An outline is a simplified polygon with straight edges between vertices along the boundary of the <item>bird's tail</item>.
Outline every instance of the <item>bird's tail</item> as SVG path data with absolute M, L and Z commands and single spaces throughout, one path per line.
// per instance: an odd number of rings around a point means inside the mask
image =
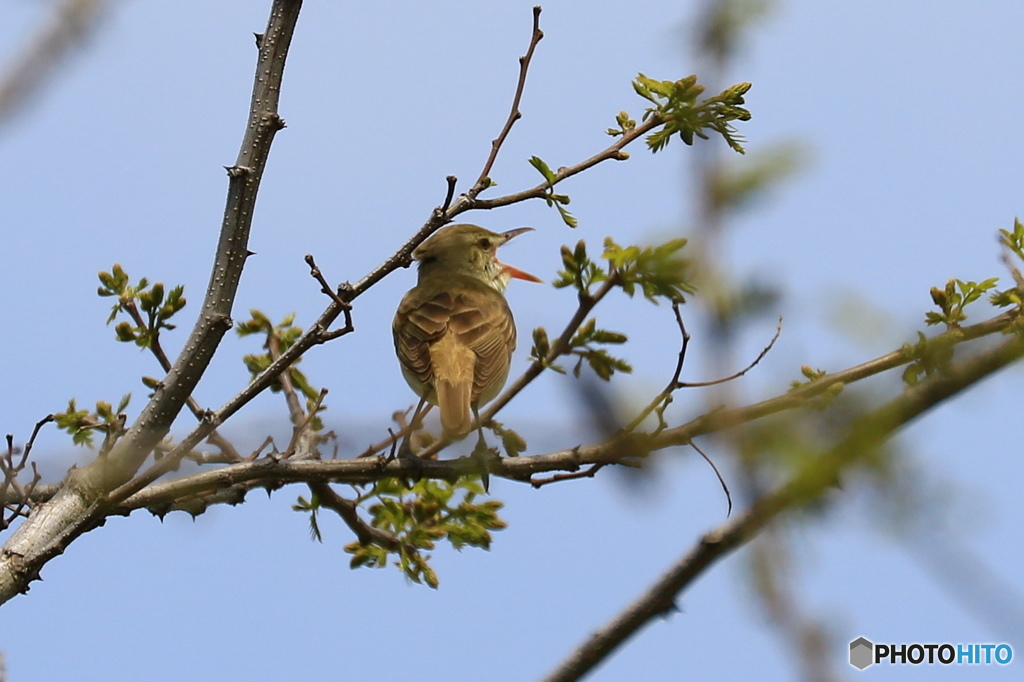
M 450 438 L 460 438 L 464 436 L 470 431 L 472 424 L 470 409 L 472 381 L 463 381 L 455 383 L 444 380 L 437 380 L 436 386 L 441 422 L 445 435 Z
M 472 350 L 458 342 L 453 332 L 449 331 L 431 347 L 431 362 L 441 421 L 446 436 L 456 439 L 466 435 L 472 427 L 471 409 L 472 394 L 476 356 Z

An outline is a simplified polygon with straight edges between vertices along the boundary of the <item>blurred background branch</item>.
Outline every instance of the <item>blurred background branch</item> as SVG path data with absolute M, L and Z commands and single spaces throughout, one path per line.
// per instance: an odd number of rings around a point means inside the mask
M 114 4 L 114 0 L 62 0 L 52 3 L 49 17 L 28 40 L 26 44 L 7 59 L 0 69 L 0 134 L 13 119 L 30 105 L 33 99 L 40 96 L 62 67 L 69 64 L 79 48 L 84 46 L 101 22 L 109 7 Z

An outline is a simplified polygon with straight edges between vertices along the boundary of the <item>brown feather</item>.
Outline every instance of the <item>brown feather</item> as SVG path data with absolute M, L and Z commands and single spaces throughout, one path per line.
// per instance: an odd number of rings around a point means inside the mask
M 408 292 L 400 305 L 393 324 L 395 346 L 406 379 L 417 394 L 440 407 L 442 424 L 450 435 L 465 435 L 471 423 L 470 408 L 487 402 L 495 397 L 507 378 L 512 353 L 516 345 L 516 331 L 510 308 L 501 293 L 472 277 L 452 274 L 443 290 L 434 286 L 418 286 Z

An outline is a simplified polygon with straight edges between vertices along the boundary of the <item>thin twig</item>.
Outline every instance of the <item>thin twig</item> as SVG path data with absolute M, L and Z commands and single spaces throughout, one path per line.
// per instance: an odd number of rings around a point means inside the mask
M 780 315 L 775 333 L 769 343 L 764 347 L 756 358 L 744 368 L 728 376 L 712 380 L 700 382 L 676 382 L 677 388 L 683 388 L 706 387 L 720 384 L 734 380 L 743 376 L 761 362 L 771 350 L 776 342 L 780 337 L 782 329 L 782 318 Z
M 266 447 L 273 446 L 272 452 L 276 453 L 277 449 L 272 436 L 267 436 L 260 446 L 247 457 L 245 461 L 250 462 L 255 461 Z
M 463 209 L 457 200 L 451 214 L 472 209 L 489 210 L 532 199 L 545 197 L 554 186 L 566 179 L 608 160 L 627 160 L 629 156 L 623 148 L 658 127 L 664 125 L 665 121 L 659 114 L 654 113 L 645 121 L 617 138 L 613 144 L 600 152 L 574 165 L 557 168 L 552 182 L 545 181 L 531 188 L 507 195 L 491 199 L 467 198 L 467 205 Z
M 681 345 L 673 375 L 665 388 L 644 408 L 638 414 L 628 425 L 624 427 L 623 431 L 630 432 L 634 430 L 675 391 L 679 384 L 679 380 L 684 366 L 687 348 L 691 337 L 685 327 L 680 308 L 682 303 L 673 300 L 672 308 L 680 333 Z
M 470 197 L 474 198 L 487 187 L 487 180 L 501 147 L 515 123 L 522 115 L 519 107 L 525 87 L 528 70 L 536 47 L 544 35 L 539 26 L 540 16 L 542 9 L 539 5 L 533 7 L 533 27 L 530 42 L 525 55 L 519 58 L 520 70 L 516 89 L 509 115 L 498 137 L 493 140 L 491 151 L 476 182 L 468 193 Z
M 351 307 L 347 302 L 340 298 L 338 294 L 330 287 L 316 263 L 312 254 L 306 254 L 304 259 L 310 269 L 310 274 L 321 286 L 321 291 L 331 299 L 331 300 L 344 309 L 350 309 Z
M 439 219 L 444 219 L 454 197 L 457 183 L 457 177 L 453 175 L 448 175 L 446 178 L 447 187 L 446 194 L 443 204 L 439 207 L 435 213 Z
M 651 413 L 665 405 L 672 394 L 677 390 L 682 388 L 712 386 L 736 379 L 743 376 L 757 365 L 773 347 L 781 333 L 782 318 L 780 317 L 775 334 L 767 345 L 752 362 L 739 371 L 726 377 L 704 382 L 679 382 L 690 337 L 685 328 L 679 307 L 679 303 L 673 302 L 673 308 L 682 339 L 681 347 L 673 376 L 663 390 L 643 408 L 623 430 L 629 432 L 635 430 Z
M 536 489 L 554 483 L 585 478 L 593 478 L 607 464 L 599 463 L 589 467 L 582 471 L 561 474 L 557 474 L 544 478 L 531 478 L 530 483 Z
M 731 511 L 733 507 L 732 497 L 728 486 L 722 474 L 711 458 L 699 447 L 692 441 L 687 444 L 699 453 L 704 460 L 711 466 L 727 498 L 728 505 L 727 512 L 727 517 L 731 515 Z
M 321 334 L 321 342 L 334 339 L 354 331 L 354 326 L 352 316 L 352 307 L 350 303 L 341 298 L 341 292 L 351 288 L 347 283 L 339 287 L 337 292 L 330 287 L 316 263 L 312 254 L 306 254 L 304 260 L 310 268 L 310 273 L 321 286 L 321 291 L 328 296 L 344 316 L 345 324 L 341 328 Z
M 35 462 L 28 462 L 36 439 L 43 426 L 55 420 L 51 413 L 36 423 L 26 444 L 20 449 L 14 446 L 13 434 L 6 434 L 7 452 L 0 457 L 0 473 L 3 477 L 0 481 L 0 505 L 8 511 L 6 515 L 0 509 L 0 530 L 5 530 L 18 516 L 27 516 L 27 511 L 33 504 L 32 497 L 41 479 Z M 33 473 L 32 479 L 24 486 L 17 479 L 29 463 Z
M 306 415 L 291 377 L 291 368 L 288 368 L 277 377 L 288 408 L 290 422 L 293 426 L 293 442 L 295 438 L 294 432 L 305 419 Z M 280 340 L 275 330 L 271 329 L 267 334 L 267 339 L 264 345 L 272 362 L 281 357 Z M 290 452 L 290 447 L 286 452 Z
M 303 435 L 309 432 L 312 421 L 320 410 L 323 401 L 328 393 L 328 389 L 322 388 L 319 393 L 317 398 L 313 403 L 305 416 L 294 428 L 293 435 L 286 452 L 287 456 L 295 454 L 300 445 L 300 441 Z

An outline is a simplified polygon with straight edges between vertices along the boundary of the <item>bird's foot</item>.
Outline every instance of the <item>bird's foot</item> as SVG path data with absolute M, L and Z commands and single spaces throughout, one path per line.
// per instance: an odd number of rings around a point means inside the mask
M 499 456 L 493 449 L 489 448 L 482 437 L 478 441 L 471 455 L 473 459 L 477 462 L 480 470 L 481 482 L 485 492 L 489 492 L 489 475 L 491 462 Z

